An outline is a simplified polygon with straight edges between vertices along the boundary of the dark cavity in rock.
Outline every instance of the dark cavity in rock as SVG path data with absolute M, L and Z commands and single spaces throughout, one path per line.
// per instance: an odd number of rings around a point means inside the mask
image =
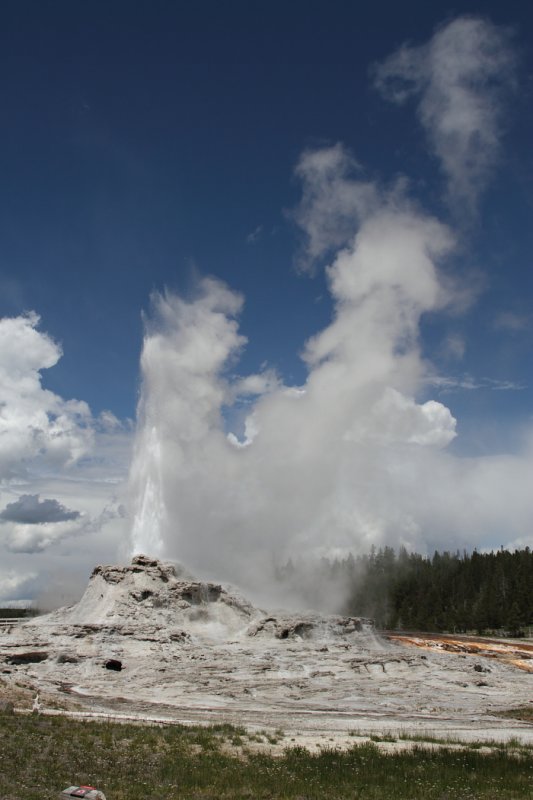
M 116 671 L 121 671 L 123 668 L 122 662 L 120 660 L 116 659 L 110 659 L 105 662 L 105 668 L 109 670 Z
M 46 660 L 48 657 L 48 653 L 41 651 L 37 652 L 34 651 L 30 652 L 20 653 L 11 655 L 6 659 L 7 663 L 14 665 L 20 665 L 34 663 L 39 663 Z

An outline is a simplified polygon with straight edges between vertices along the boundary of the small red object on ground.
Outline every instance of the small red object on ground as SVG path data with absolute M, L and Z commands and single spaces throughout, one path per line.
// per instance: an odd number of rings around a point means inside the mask
M 106 800 L 104 793 L 94 787 L 85 785 L 77 786 L 79 785 L 74 785 L 67 788 L 59 795 L 64 800 L 67 798 L 84 798 L 84 800 Z

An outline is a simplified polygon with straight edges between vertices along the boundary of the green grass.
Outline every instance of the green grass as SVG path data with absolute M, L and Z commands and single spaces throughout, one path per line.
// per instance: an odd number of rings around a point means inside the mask
M 533 704 L 528 706 L 519 707 L 499 712 L 498 711 L 496 715 L 501 717 L 517 719 L 522 721 L 529 722 L 533 723 Z
M 475 750 L 500 750 L 512 755 L 533 755 L 533 746 L 523 743 L 520 739 L 513 737 L 506 741 L 491 739 L 469 741 L 456 737 L 438 737 L 427 731 L 419 733 L 412 733 L 402 730 L 397 733 L 387 732 L 380 734 L 371 733 L 367 734 L 357 730 L 349 732 L 350 736 L 367 737 L 371 742 L 380 743 L 396 743 L 400 742 L 417 743 L 424 746 L 435 745 L 450 749 L 457 748 Z M 521 719 L 516 714 L 502 712 L 499 716 L 508 716 Z M 511 711 L 519 711 L 519 708 Z
M 518 754 L 503 746 L 487 755 L 472 749 L 426 749 L 415 743 L 410 751 L 388 754 L 380 751 L 375 743 L 358 744 L 346 751 L 327 749 L 312 754 L 300 747 L 287 748 L 282 756 L 274 757 L 265 752 L 253 752 L 248 746 L 258 734 L 248 734 L 244 729 L 227 726 L 199 727 L 167 726 L 163 727 L 75 721 L 67 718 L 30 715 L 0 715 L 0 800 L 53 800 L 60 790 L 72 783 L 88 783 L 100 787 L 110 800 L 164 800 L 188 798 L 192 800 L 259 799 L 325 800 L 336 798 L 451 800 L 533 798 L 533 752 L 523 746 Z M 233 739 L 242 742 L 238 752 L 228 752 L 228 745 Z

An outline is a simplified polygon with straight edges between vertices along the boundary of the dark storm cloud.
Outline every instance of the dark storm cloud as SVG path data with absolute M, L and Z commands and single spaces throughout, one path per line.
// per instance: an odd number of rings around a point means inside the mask
M 16 501 L 8 504 L 0 514 L 0 522 L 11 522 L 21 524 L 34 524 L 55 523 L 76 520 L 81 516 L 80 511 L 70 510 L 54 499 L 45 499 L 41 501 L 38 494 L 36 495 L 27 494 L 22 496 Z

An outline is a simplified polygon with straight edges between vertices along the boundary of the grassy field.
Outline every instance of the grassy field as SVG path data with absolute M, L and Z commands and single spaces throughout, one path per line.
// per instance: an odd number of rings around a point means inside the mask
M 411 750 L 387 754 L 374 742 L 356 745 L 348 751 L 326 750 L 312 754 L 299 747 L 287 748 L 282 756 L 274 757 L 265 752 L 252 752 L 257 739 L 279 738 L 270 734 L 247 734 L 245 730 L 223 725 L 208 728 L 173 726 L 162 727 L 74 721 L 63 717 L 0 714 L 0 800 L 43 800 L 57 797 L 60 790 L 73 783 L 94 784 L 106 793 L 108 800 L 155 800 L 185 798 L 208 800 L 216 798 L 291 798 L 295 800 L 323 800 L 327 798 L 351 798 L 372 799 L 433 798 L 440 800 L 466 800 L 472 798 L 533 798 L 533 750 L 518 744 L 496 747 L 487 753 L 474 746 L 462 749 L 413 743 Z

